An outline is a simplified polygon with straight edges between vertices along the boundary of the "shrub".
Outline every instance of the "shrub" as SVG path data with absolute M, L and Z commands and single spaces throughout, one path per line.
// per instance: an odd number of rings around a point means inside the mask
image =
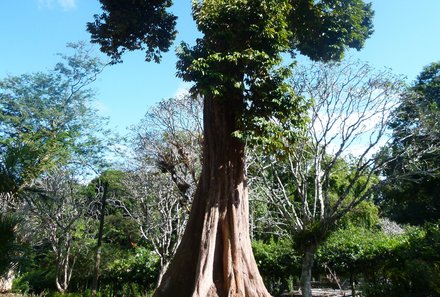
M 272 239 L 268 242 L 258 241 L 253 241 L 253 251 L 260 272 L 269 291 L 275 295 L 279 295 L 285 291 L 292 290 L 293 282 L 296 276 L 300 275 L 301 271 L 301 256 L 295 252 L 292 242 L 288 239 L 280 239 L 276 240 Z

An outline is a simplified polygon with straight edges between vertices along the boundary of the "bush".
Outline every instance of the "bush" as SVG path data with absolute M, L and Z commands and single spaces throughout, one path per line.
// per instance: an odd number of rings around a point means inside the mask
M 406 259 L 401 267 L 388 267 L 385 269 L 381 270 L 381 275 L 375 278 L 375 280 L 364 284 L 363 289 L 364 295 L 368 297 L 380 297 L 384 296 L 393 297 L 436 297 L 440 296 L 440 291 L 434 288 L 433 284 L 439 276 L 438 271 L 436 273 L 431 264 L 419 259 Z
M 341 229 L 333 233 L 323 245 L 317 250 L 317 262 L 322 266 L 327 266 L 342 276 L 350 277 L 361 274 L 368 277 L 369 275 L 374 274 L 377 269 L 385 260 L 390 258 L 395 248 L 402 244 L 406 238 L 402 236 L 388 236 L 382 232 L 369 230 L 359 227 L 350 227 L 346 229 Z
M 376 232 L 354 228 L 338 231 L 330 237 L 326 244 L 318 251 L 318 262 L 328 265 L 343 275 L 351 274 L 362 276 L 364 280 L 363 289 L 363 295 L 367 297 L 440 297 L 440 228 L 438 224 L 430 224 L 422 228 L 408 228 L 404 234 L 391 236 L 378 231 Z
M 143 247 L 136 247 L 133 253 L 130 253 L 127 257 L 114 260 L 105 267 L 102 272 L 101 283 L 101 291 L 110 290 L 111 295 L 117 294 L 117 292 L 124 292 L 129 291 L 131 295 L 143 295 L 155 288 L 159 272 L 159 257 L 149 250 Z
M 400 245 L 394 250 L 393 257 L 387 260 L 380 269 L 380 276 L 365 286 L 365 295 L 368 297 L 382 296 L 376 287 L 379 286 L 379 291 L 383 291 L 387 292 L 387 296 L 394 297 L 440 297 L 440 228 L 439 224 L 428 224 L 421 228 L 413 228 L 406 232 L 407 241 Z
M 280 239 L 276 240 L 272 239 L 268 242 L 258 241 L 253 241 L 253 251 L 260 272 L 269 291 L 274 295 L 279 295 L 283 292 L 293 290 L 293 281 L 301 272 L 301 256 L 295 252 L 292 242 L 288 239 Z
M 47 290 L 54 291 L 56 290 L 55 285 L 55 277 L 53 272 L 41 269 L 37 269 L 25 273 L 18 277 L 14 280 L 12 288 L 13 292 L 26 294 L 28 293 L 39 294 Z

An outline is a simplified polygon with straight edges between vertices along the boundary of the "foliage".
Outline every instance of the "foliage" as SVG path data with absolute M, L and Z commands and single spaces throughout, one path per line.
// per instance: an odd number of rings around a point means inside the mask
M 114 261 L 108 264 L 103 273 L 102 282 L 104 284 L 110 285 L 114 284 L 135 283 L 145 292 L 152 290 L 156 286 L 159 269 L 159 257 L 147 249 L 142 247 L 137 247 L 125 258 L 115 259 Z
M 102 127 L 100 119 L 89 105 L 94 93 L 86 87 L 96 79 L 97 75 L 102 71 L 103 65 L 97 58 L 91 56 L 90 50 L 82 43 L 68 45 L 76 51 L 72 56 L 62 56 L 63 62 L 58 63 L 53 70 L 47 73 L 42 72 L 6 78 L 0 81 L 0 165 L 2 178 L 1 191 L 14 192 L 41 175 L 44 171 L 72 161 L 80 162 L 87 158 L 90 162 L 92 157 L 100 156 L 99 152 L 103 152 L 96 133 Z
M 395 174 L 405 175 L 405 179 L 395 181 L 383 189 L 383 198 L 379 202 L 384 212 L 393 219 L 400 222 L 422 225 L 426 222 L 436 222 L 439 218 L 440 201 L 438 194 L 440 190 L 439 164 L 440 160 L 440 132 L 438 123 L 440 119 L 440 62 L 430 64 L 424 68 L 413 85 L 403 95 L 399 106 L 394 112 L 390 127 L 393 132 L 392 136 L 393 142 L 387 149 L 386 153 L 397 158 L 384 171 L 384 175 L 391 180 Z
M 428 144 L 438 136 L 438 131 L 435 129 L 430 131 L 438 120 L 440 109 L 440 62 L 429 64 L 424 68 L 412 86 L 408 90 L 406 94 L 402 97 L 400 106 L 395 110 L 393 120 L 390 125 L 393 130 L 393 135 L 396 146 L 403 146 L 408 145 L 421 146 L 422 144 L 415 141 L 423 141 L 424 144 Z
M 120 248 L 128 248 L 133 246 L 137 244 L 140 240 L 140 234 L 139 229 L 136 223 L 133 219 L 118 212 L 112 215 L 106 216 L 105 220 L 104 231 L 104 239 L 105 243 L 106 243 L 118 246 Z
M 382 188 L 382 199 L 378 201 L 382 211 L 386 216 L 400 223 L 406 223 L 414 225 L 422 225 L 426 222 L 432 222 L 439 219 L 440 201 L 438 198 L 438 194 L 440 191 L 440 177 L 432 177 L 420 176 L 418 181 L 410 180 L 397 182 L 386 186 Z
M 431 224 L 421 228 L 408 228 L 404 233 L 396 235 L 388 235 L 378 230 L 353 227 L 336 231 L 317 252 L 317 261 L 321 266 L 332 270 L 341 277 L 350 277 L 356 279 L 363 279 L 362 291 L 365 296 L 439 296 L 440 272 L 439 268 L 440 260 L 437 250 L 440 246 L 440 233 L 438 225 Z
M 308 56 L 314 60 L 328 61 L 341 59 L 347 46 L 359 50 L 363 47 L 365 41 L 373 32 L 371 3 L 367 4 L 360 0 L 350 1 L 344 0 L 340 1 L 328 0 L 313 1 L 309 0 L 301 0 L 299 1 L 290 1 L 294 8 L 290 17 L 291 21 L 290 25 L 294 36 L 293 45 L 303 54 Z
M 411 296 L 440 296 L 440 268 L 439 270 L 440 259 L 437 252 L 440 246 L 440 230 L 438 224 L 428 224 L 422 229 L 414 229 L 407 233 L 406 240 L 396 247 L 388 258 L 384 260 L 375 267 L 375 274 L 370 275 L 369 281 L 364 288 L 365 295 L 369 297 L 374 296 Z
M 300 272 L 301 268 L 301 256 L 295 252 L 292 242 L 287 238 L 275 240 L 273 238 L 268 242 L 260 241 L 254 241 L 252 246 L 259 270 L 261 273 L 266 285 L 271 293 L 277 296 L 292 289 L 293 284 Z
M 20 244 L 18 241 L 17 231 L 17 227 L 21 220 L 16 216 L 9 214 L 0 213 L 0 277 L 6 274 L 16 263 L 20 255 Z
M 152 61 L 159 62 L 161 58 L 161 52 L 167 51 L 174 39 L 177 32 L 175 31 L 176 17 L 166 10 L 172 5 L 172 0 L 162 0 L 158 1 L 144 0 L 140 0 L 129 2 L 122 0 L 100 0 L 101 6 L 103 13 L 100 15 L 94 15 L 95 21 L 87 24 L 87 28 L 92 36 L 92 42 L 101 44 L 101 50 L 106 53 L 112 58 L 114 62 L 120 62 L 122 54 L 127 50 L 131 51 L 136 50 L 146 50 L 146 61 Z
M 32 270 L 20 276 L 16 279 L 14 281 L 12 290 L 15 292 L 22 293 L 40 294 L 46 291 L 55 291 L 56 289 L 54 281 L 55 276 L 54 275 L 54 271 L 42 268 L 43 269 L 38 269 Z
M 347 276 L 354 275 L 374 273 L 376 267 L 390 258 L 394 249 L 395 249 L 408 239 L 402 236 L 397 236 L 391 237 L 379 231 L 360 227 L 351 226 L 351 227 L 341 229 L 333 233 L 321 247 L 317 253 L 317 261 L 322 266 L 335 270 L 338 274 Z
M 338 222 L 339 228 L 349 228 L 350 226 L 361 227 L 369 230 L 373 230 L 381 225 L 381 220 L 379 216 L 379 210 L 377 206 L 371 201 L 363 201 L 354 208 L 349 212 Z

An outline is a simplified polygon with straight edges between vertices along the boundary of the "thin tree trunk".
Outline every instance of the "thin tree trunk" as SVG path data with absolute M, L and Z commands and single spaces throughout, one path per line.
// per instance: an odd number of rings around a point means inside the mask
M 101 201 L 101 206 L 100 221 L 98 233 L 97 245 L 95 259 L 94 273 L 93 277 L 92 288 L 92 297 L 94 297 L 97 295 L 98 283 L 100 271 L 100 264 L 102 248 L 103 226 L 104 228 L 105 211 L 106 203 L 108 187 L 107 181 L 104 185 L 103 193 Z
M 244 144 L 231 135 L 236 130 L 237 114 L 241 113 L 243 102 L 240 97 L 236 96 L 235 100 L 223 98 L 205 98 L 204 113 L 204 144 L 202 173 L 193 202 L 188 223 L 180 245 L 160 284 L 153 297 L 266 297 L 270 296 L 265 287 L 256 265 L 251 247 L 249 232 L 248 192 L 244 170 Z
M 316 248 L 314 245 L 309 245 L 304 247 L 303 251 L 302 264 L 301 278 L 300 283 L 302 295 L 304 297 L 312 297 L 312 289 L 311 285 L 312 277 L 312 270 Z
M 157 282 L 157 286 L 159 286 L 161 284 L 162 280 L 163 277 L 168 268 L 169 264 L 169 262 L 164 262 L 166 263 L 161 263 L 159 271 L 158 281 Z
M 56 272 L 55 281 L 57 289 L 61 294 L 65 293 L 67 289 L 65 275 L 66 257 L 63 252 L 59 252 L 57 256 L 56 263 Z
M 56 277 L 56 281 L 55 279 L 57 290 L 62 294 L 64 294 L 66 290 L 66 289 L 62 284 L 61 286 L 60 280 L 58 274 Z
M 356 288 L 355 279 L 353 273 L 351 273 L 350 276 L 350 284 L 352 293 L 352 297 L 355 297 L 356 295 Z

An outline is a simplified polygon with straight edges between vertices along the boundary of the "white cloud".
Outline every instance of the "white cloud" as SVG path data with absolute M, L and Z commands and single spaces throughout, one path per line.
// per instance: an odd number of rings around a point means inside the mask
M 93 101 L 92 106 L 95 110 L 97 110 L 100 115 L 103 116 L 108 116 L 111 114 L 111 110 L 104 102 L 100 101 Z
M 38 0 L 38 7 L 41 9 L 45 8 L 46 9 L 54 9 L 56 5 L 60 6 L 63 10 L 68 11 L 66 10 L 71 10 L 76 8 L 76 0 Z
M 178 98 L 184 97 L 188 95 L 189 95 L 189 91 L 191 87 L 191 84 L 187 83 L 181 83 L 181 84 L 177 89 L 174 94 L 173 97 Z
M 65 10 L 70 10 L 76 8 L 76 0 L 58 0 L 59 5 L 61 5 L 61 7 Z

